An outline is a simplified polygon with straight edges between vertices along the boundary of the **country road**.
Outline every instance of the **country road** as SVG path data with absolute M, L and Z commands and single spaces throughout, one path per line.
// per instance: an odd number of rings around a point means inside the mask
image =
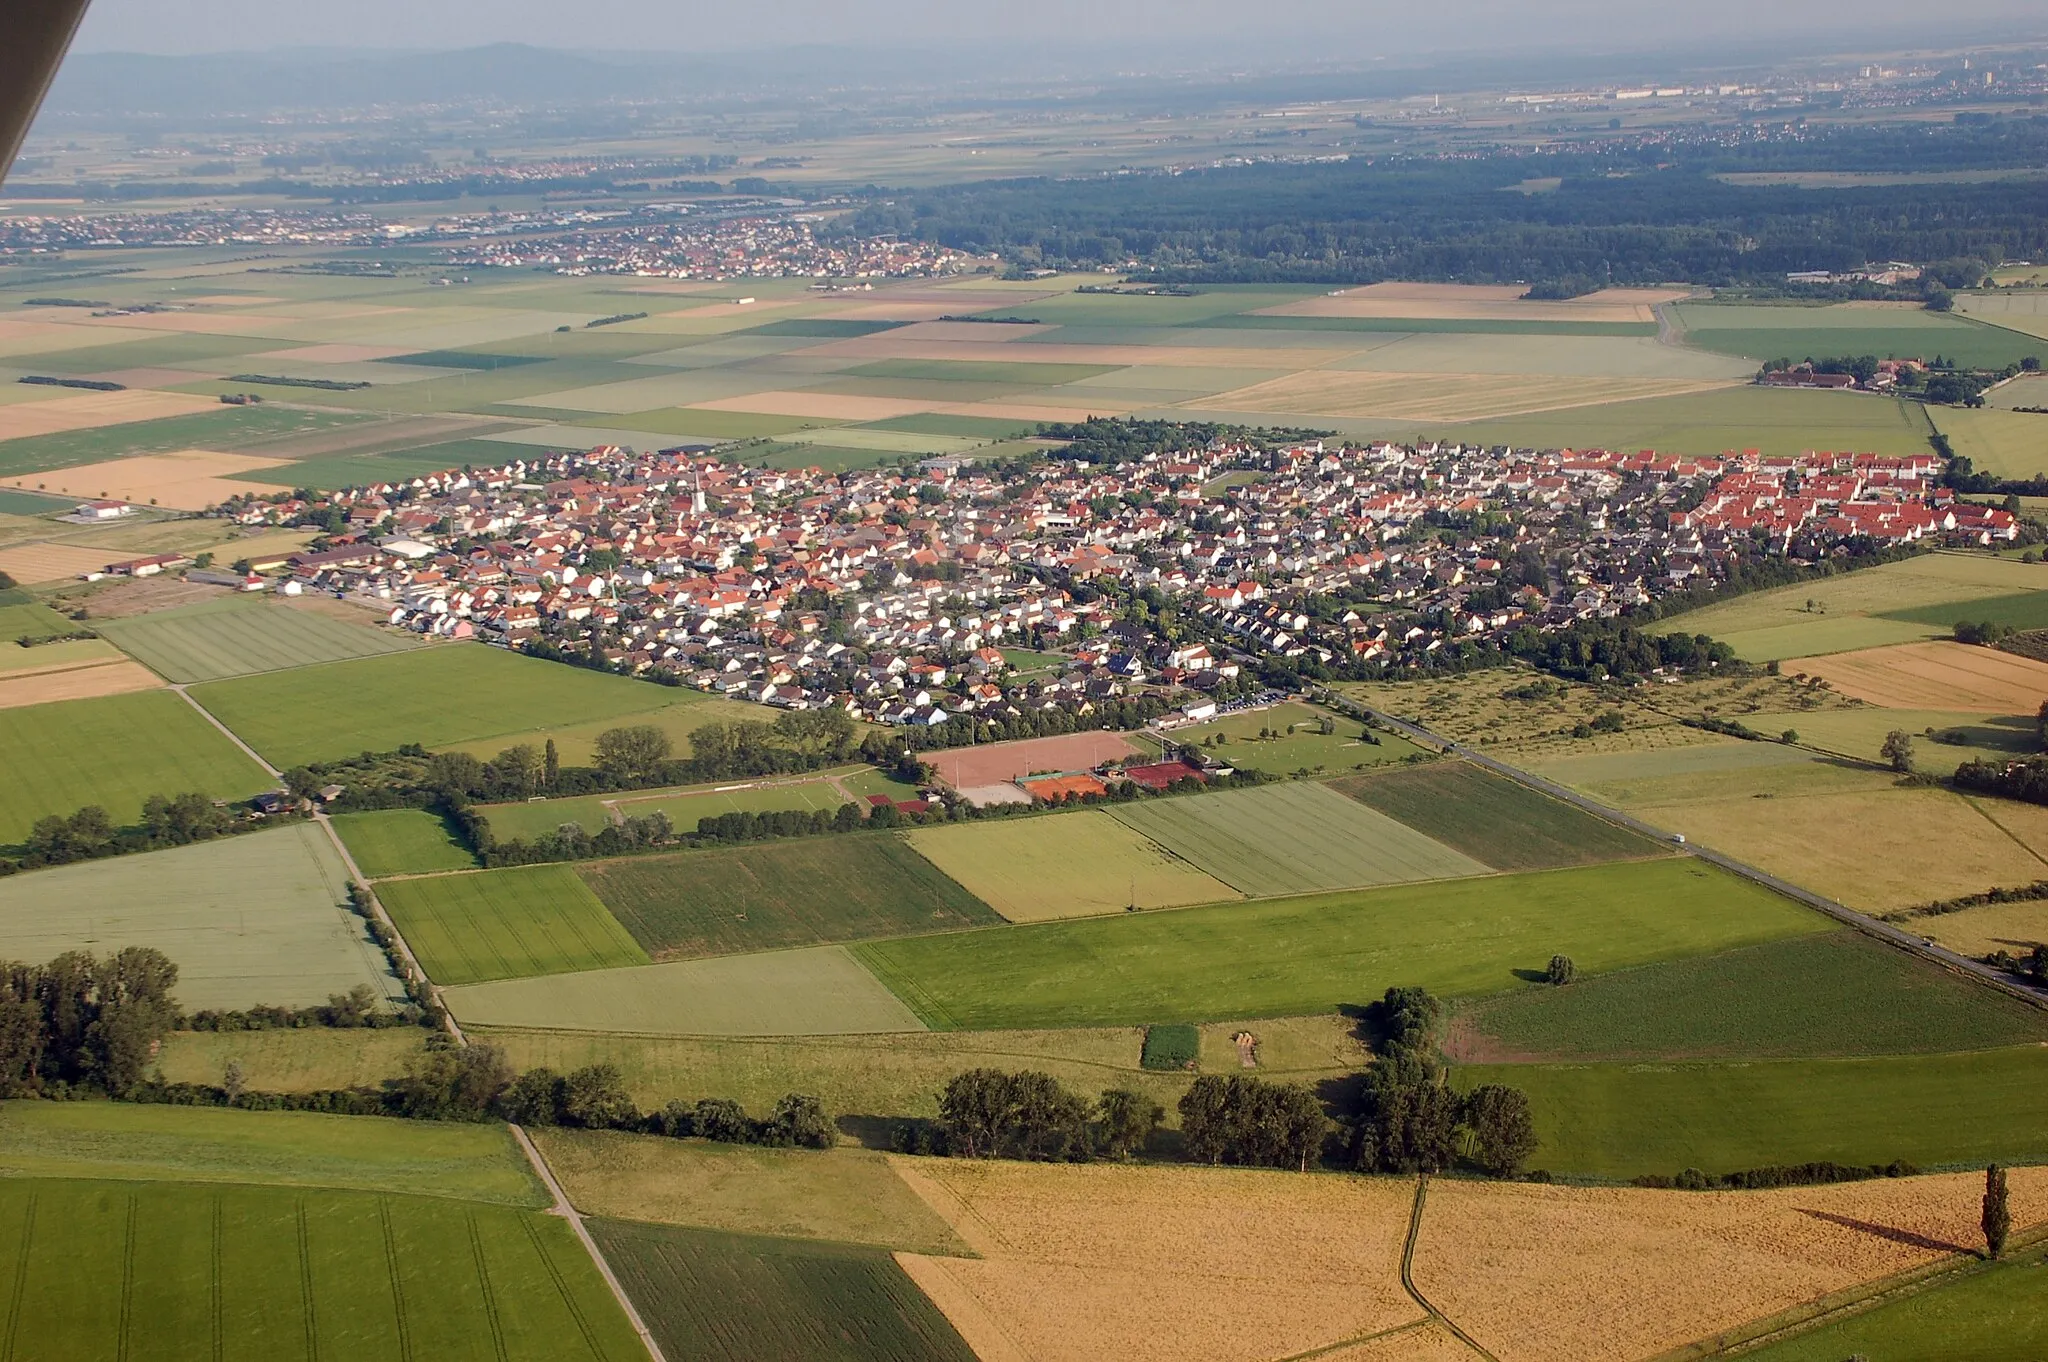
M 1801 887 L 1713 849 L 1687 842 L 1684 849 L 1693 856 L 1801 903 L 1881 941 L 1978 980 L 2039 1007 L 2048 1008 L 2048 990 L 2033 987 L 2000 970 Z M 1563 785 L 1508 764 L 1413 723 L 1363 705 L 1355 705 L 1371 719 L 1418 743 L 1456 756 L 1620 826 L 1669 845 L 1684 831 L 1657 827 Z

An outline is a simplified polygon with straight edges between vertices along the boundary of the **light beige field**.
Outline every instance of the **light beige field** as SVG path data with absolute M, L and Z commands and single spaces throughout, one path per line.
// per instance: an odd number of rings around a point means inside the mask
M 1574 299 L 1557 301 L 1524 301 L 1522 286 L 1505 286 L 1381 283 L 1261 309 L 1257 315 L 1352 318 L 1563 321 L 1654 323 L 1654 305 L 1688 296 L 1689 290 L 1611 289 Z
M 966 344 L 1001 344 L 1059 329 L 1053 324 L 993 324 L 958 322 L 922 321 L 887 333 L 901 343 Z M 963 311 L 961 302 L 955 298 L 946 305 L 946 312 L 957 315 Z M 1020 356 L 1028 360 L 1035 351 L 1033 346 Z
M 110 328 L 28 319 L 17 317 L 0 318 L 0 357 L 35 354 L 136 340 L 154 338 L 150 332 L 134 329 L 118 331 Z
M 691 319 L 739 317 L 791 308 L 808 300 L 798 298 L 784 299 L 762 299 L 749 303 L 734 301 L 710 304 L 659 315 L 665 318 L 680 318 Z M 748 296 L 744 291 L 739 296 Z M 727 292 L 734 291 L 728 286 Z
M 184 415 L 218 408 L 216 399 L 187 394 L 133 389 L 115 392 L 77 392 L 44 400 L 0 406 L 0 441 Z M 46 391 L 63 394 L 66 389 L 52 388 Z
M 111 644 L 101 639 L 84 639 L 47 643 L 27 649 L 10 640 L 0 639 L 0 676 L 10 679 L 39 673 L 59 671 L 121 661 L 125 656 Z
M 198 510 L 250 492 L 291 490 L 289 481 L 274 484 L 230 479 L 230 474 L 280 467 L 289 463 L 278 458 L 195 450 L 141 456 L 0 479 L 1 484 L 87 498 L 112 497 L 140 504 L 155 504 L 176 509 Z
M 694 404 L 686 409 L 759 413 L 794 417 L 862 421 L 882 420 L 929 410 L 934 404 L 917 400 L 793 391 L 770 391 Z
M 263 313 L 162 312 L 133 314 L 103 319 L 84 319 L 80 324 L 105 331 L 133 329 L 153 333 L 282 336 L 291 334 L 290 329 L 302 321 L 302 317 Z
M 1907 643 L 1782 663 L 1781 671 L 1822 677 L 1835 691 L 1887 708 L 1938 709 L 1994 714 L 2033 714 L 2048 696 L 2048 664 L 1996 650 L 1944 641 Z
M 318 364 L 354 364 L 392 358 L 414 352 L 400 347 L 365 345 L 341 343 L 326 343 L 302 346 L 252 355 L 250 359 L 300 362 Z
M 900 360 L 1013 363 L 1021 361 L 1071 365 L 1278 369 L 1311 369 L 1365 347 L 1358 337 L 1340 337 L 1330 348 L 1280 348 L 1114 345 L 1044 342 L 1017 349 L 1013 342 L 973 338 L 946 342 L 916 338 L 905 334 L 920 327 L 827 343 L 792 353 L 869 361 Z M 975 330 L 1011 330 L 1006 327 L 975 326 Z
M 22 583 L 33 584 L 56 581 L 102 570 L 111 558 L 105 550 L 82 549 L 60 544 L 38 543 L 0 549 L 0 570 Z
M 1395 374 L 1323 369 L 1298 373 L 1187 403 L 1189 407 L 1241 411 L 1299 412 L 1335 416 L 1385 417 L 1389 419 L 1458 422 L 1647 398 L 1677 396 L 1730 385 L 1712 380 L 1483 374 Z
M 1316 1362 L 1479 1362 L 1480 1355 L 1462 1343 L 1443 1326 L 1433 1321 L 1424 1321 L 1357 1344 L 1315 1354 Z
M 138 663 L 127 661 L 115 661 L 49 671 L 0 673 L 0 710 L 59 701 L 101 697 L 157 688 L 164 684 L 161 679 Z
M 1836 1292 L 1982 1246 L 1978 1225 L 1983 1177 L 1975 1172 L 1772 1191 L 1715 1193 L 1432 1181 L 1412 1269 L 1418 1290 L 1501 1362 L 1588 1362 L 1649 1356 L 1756 1321 Z M 2015 1168 L 2010 1175 L 2015 1228 L 2048 1218 L 2048 1168 Z
M 2048 944 L 2048 900 L 2040 900 L 1988 905 L 1945 914 L 1911 917 L 1902 924 L 1909 930 L 1932 938 L 1943 946 L 1963 954 L 1981 957 L 2002 949 L 2016 956 L 2025 956 L 2037 945 Z
M 1322 1177 L 1262 1170 L 891 1159 L 900 1176 L 982 1257 L 972 1260 L 903 1255 L 899 1259 L 982 1358 L 1139 1362 L 1232 1361 L 1288 1357 L 1421 1321 L 1424 1313 L 1399 1284 L 1399 1263 L 1414 1187 L 1406 1180 Z
M 1113 416 L 1125 414 L 1136 409 L 1136 404 L 1128 401 L 1090 398 L 1087 406 L 1060 406 L 1010 402 L 991 402 L 968 404 L 935 404 L 928 409 L 939 414 L 977 416 L 998 419 L 1055 423 L 1082 422 L 1093 416 Z

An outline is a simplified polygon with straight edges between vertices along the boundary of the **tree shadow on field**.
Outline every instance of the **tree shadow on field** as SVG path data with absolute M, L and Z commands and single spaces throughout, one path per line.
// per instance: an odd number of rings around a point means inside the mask
M 863 1148 L 887 1151 L 892 1149 L 896 1128 L 903 1123 L 902 1118 L 870 1115 L 840 1115 L 834 1122 L 841 1133 L 853 1137 Z
M 1513 976 L 1525 982 L 1540 984 L 1548 982 L 1549 976 L 1546 970 L 1515 968 L 1510 971 Z
M 1800 1208 L 1801 1213 L 1822 1221 L 1868 1234 L 1895 1243 L 1938 1253 L 1971 1253 L 1976 1251 L 1971 1247 L 1933 1238 L 1910 1231 L 1853 1218 L 1835 1213 L 1804 1208 Z

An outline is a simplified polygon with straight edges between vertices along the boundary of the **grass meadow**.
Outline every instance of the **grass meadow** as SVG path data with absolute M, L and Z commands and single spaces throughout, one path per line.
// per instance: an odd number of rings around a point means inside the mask
M 176 998 L 186 1008 L 243 1008 L 259 1004 L 312 1005 L 364 983 L 391 999 L 403 995 L 382 951 L 368 938 L 364 922 L 347 908 L 347 872 L 321 828 L 304 822 L 173 849 L 90 861 L 0 878 L 0 957 L 41 962 L 70 949 L 107 953 L 129 946 L 157 947 L 180 967 Z
M 1454 1067 L 1452 1080 L 1461 1090 L 1489 1082 L 1509 1083 L 1529 1095 L 1540 1145 L 1529 1163 L 1561 1175 L 1621 1179 L 1698 1168 L 1713 1173 L 1823 1159 L 1863 1165 L 1904 1159 L 1925 1168 L 2048 1161 L 2048 1048 L 2030 1046 L 1956 1054 L 1678 1064 L 1471 1065 Z
M 44 604 L 29 602 L 0 604 L 0 640 L 18 643 L 22 640 L 43 640 L 74 631 L 80 627 Z
M 1488 867 L 1376 811 L 1316 783 L 1294 782 L 1216 794 L 1113 805 L 1113 816 L 1209 874 L 1254 898 L 1370 885 L 1486 874 Z
M 176 1032 L 164 1040 L 158 1055 L 158 1067 L 169 1082 L 220 1084 L 230 1059 L 240 1066 L 249 1088 L 266 1091 L 298 1092 L 376 1084 L 403 1072 L 407 1062 L 421 1051 L 430 1032 L 417 1028 L 383 1028 L 367 1031 L 311 1027 L 234 1032 Z
M 915 850 L 1011 922 L 1030 922 L 1122 912 L 1134 904 L 1141 908 L 1175 907 L 1240 898 L 1238 891 L 1098 809 L 1033 818 L 989 820 L 913 830 L 905 835 Z
M 268 775 L 176 695 L 158 691 L 0 710 L 0 751 L 6 754 L 7 779 L 0 783 L 0 846 L 20 844 L 36 820 L 50 813 L 68 815 L 88 803 L 105 807 L 118 825 L 136 823 L 148 795 L 199 791 L 218 798 L 243 798 L 270 787 Z
M 1636 834 L 1516 782 L 1461 761 L 1441 761 L 1337 779 L 1331 787 L 1488 866 L 1501 871 L 1537 870 L 1662 854 L 1663 848 Z
M 404 874 L 423 874 L 476 869 L 476 857 L 458 841 L 446 820 L 439 815 L 422 809 L 394 809 L 334 815 L 331 821 L 363 875 L 375 878 Z
M 373 627 L 367 611 L 360 626 L 324 615 L 240 596 L 192 607 L 100 622 L 94 627 L 130 655 L 175 683 L 193 683 L 405 651 L 418 645 L 418 640 L 407 634 Z
M 767 1358 L 803 1358 L 810 1362 L 974 1362 L 975 1356 L 945 1318 L 884 1249 L 600 1220 L 590 1228 L 666 1355 L 704 1362 L 747 1362 Z
M 646 952 L 658 959 L 683 959 L 991 925 L 999 921 L 992 910 L 892 835 L 851 834 L 617 860 L 585 865 L 576 872 Z
M 473 739 L 504 737 L 507 743 L 548 724 L 619 720 L 673 703 L 677 693 L 642 682 L 521 656 L 488 646 L 459 644 L 416 649 L 390 655 L 215 682 L 195 687 L 191 694 L 244 740 L 280 768 L 416 743 L 438 750 Z
M 478 872 L 389 880 L 378 885 L 378 895 L 430 977 L 443 986 L 648 963 L 648 958 L 633 938 L 568 865 L 547 865 Z
M 1779 897 L 1686 858 L 1149 913 L 863 944 L 858 956 L 934 1029 L 1014 1029 L 1056 1025 L 1102 1026 L 1312 1014 L 1370 1002 L 1391 985 L 1421 985 L 1445 997 L 1496 993 L 1541 970 L 1553 953 L 1569 954 L 1587 974 L 1818 931 L 1825 921 Z
M 2038 412 L 2020 412 L 1987 407 L 1978 409 L 1945 407 L 1928 409 L 1930 416 L 1943 435 L 1948 436 L 1954 453 L 1971 460 L 1973 471 L 2023 480 L 2048 473 L 2048 417 Z M 2048 349 L 2048 341 L 2042 341 L 2041 348 Z
M 301 1189 L 29 1180 L 0 1182 L 0 1269 L 16 1286 L 5 1303 L 4 1335 L 14 1356 L 164 1359 L 168 1362 L 339 1357 L 397 1362 L 418 1356 L 623 1362 L 646 1356 L 637 1337 L 565 1221 L 535 1212 L 431 1198 Z
M 79 429 L 0 442 L 0 477 L 19 477 L 129 456 L 199 449 L 227 451 L 371 419 L 364 415 L 266 405 L 255 407 L 224 406 L 219 410 L 97 428 Z
M 1642 1060 L 1753 1059 L 1945 1052 L 2048 1042 L 2048 1015 L 1996 991 L 1847 930 L 1619 971 L 1563 987 L 1540 986 L 1478 1003 L 1458 1012 L 1448 1049 L 1474 1060 Z
M 1842 1358 L 1859 1357 L 1871 1362 L 1907 1362 L 1938 1357 L 1951 1362 L 2009 1362 L 2048 1355 L 2048 1269 L 2037 1244 L 1998 1263 L 1887 1298 L 1872 1308 L 1805 1330 L 1743 1354 L 1757 1362 L 1840 1362 Z
M 1205 746 L 1216 739 L 1215 756 L 1236 766 L 1277 775 L 1290 775 L 1305 769 L 1313 772 L 1344 771 L 1400 760 L 1420 750 L 1395 735 L 1374 733 L 1377 744 L 1361 741 L 1362 725 L 1357 721 L 1307 704 L 1291 703 L 1227 717 L 1205 724 L 1174 731 L 1175 742 Z M 1336 718 L 1336 731 L 1330 735 L 1321 734 L 1319 724 L 1325 718 Z

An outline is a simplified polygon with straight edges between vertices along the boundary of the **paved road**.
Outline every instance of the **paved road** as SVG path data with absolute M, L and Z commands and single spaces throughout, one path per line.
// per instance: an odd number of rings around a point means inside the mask
M 520 1125 L 512 1123 L 509 1127 L 521 1149 L 554 1200 L 549 1212 L 567 1220 L 614 1294 L 654 1362 L 666 1362 L 663 1352 L 605 1258 L 588 1232 L 582 1216 L 573 1205 L 540 1152 Z
M 1690 854 L 1801 903 L 1877 939 L 1930 960 L 1954 971 L 1970 975 L 2012 996 L 2048 1009 L 2048 991 L 2028 986 L 2003 971 L 1943 947 L 1714 850 L 1688 842 L 1686 849 Z M 1604 819 L 1661 842 L 1672 843 L 1676 832 L 1652 825 L 1558 783 L 1513 766 L 1405 720 L 1365 706 L 1356 706 L 1376 721 L 1421 744 L 1447 752 Z

